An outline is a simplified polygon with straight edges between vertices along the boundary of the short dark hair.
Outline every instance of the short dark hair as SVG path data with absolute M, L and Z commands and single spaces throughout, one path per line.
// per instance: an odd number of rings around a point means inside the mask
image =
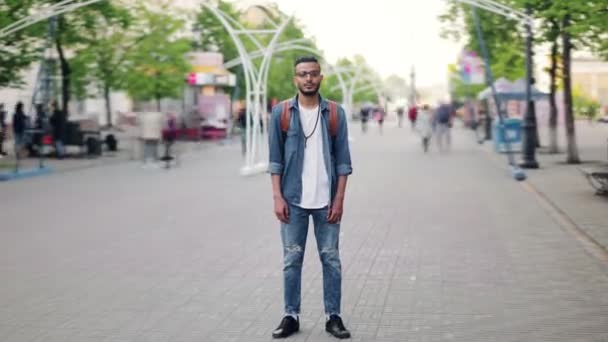
M 311 56 L 305 56 L 299 57 L 295 60 L 294 67 L 295 67 L 299 64 L 303 63 L 307 63 L 311 62 L 315 63 L 320 64 L 316 56 L 315 56 L 309 55 Z

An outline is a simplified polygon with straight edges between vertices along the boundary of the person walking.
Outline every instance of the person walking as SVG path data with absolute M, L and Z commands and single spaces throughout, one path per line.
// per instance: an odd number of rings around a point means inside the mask
M 398 107 L 396 111 L 398 120 L 398 127 L 401 128 L 402 126 L 404 114 L 404 108 L 402 107 Z
M 450 130 L 452 125 L 452 107 L 446 102 L 442 102 L 438 107 L 435 114 L 434 119 L 435 132 L 437 137 L 437 142 L 440 152 L 445 151 L 449 149 L 451 144 L 451 134 Z
M 4 141 L 7 135 L 7 127 L 6 118 L 7 112 L 5 111 L 4 104 L 0 102 L 0 159 L 7 155 L 7 154 L 4 150 Z
M 422 145 L 424 153 L 428 152 L 428 150 L 433 131 L 432 116 L 430 108 L 426 103 L 421 108 L 417 115 L 416 125 L 416 129 L 419 134 L 421 138 Z
M 325 331 L 338 338 L 350 338 L 351 334 L 345 327 L 340 315 L 342 274 L 339 252 L 339 238 L 347 180 L 352 171 L 348 139 L 346 116 L 341 106 L 320 96 L 319 89 L 323 78 L 320 65 L 315 56 L 297 58 L 295 62 L 294 83 L 299 91 L 294 98 L 282 102 L 272 109 L 269 131 L 269 171 L 271 175 L 275 215 L 280 222 L 283 251 L 284 315 L 279 325 L 272 333 L 273 338 L 285 338 L 300 330 L 299 315 L 301 311 L 301 274 L 310 216 L 313 220 L 315 237 L 323 271 L 324 308 L 326 317 Z
M 28 119 L 23 110 L 24 106 L 22 102 L 18 102 L 15 107 L 15 111 L 12 118 L 13 132 L 14 146 L 15 154 L 17 158 L 21 156 L 21 152 L 26 142 L 25 139 L 26 137 L 25 132 L 27 128 L 28 124 Z
M 67 122 L 67 118 L 64 111 L 60 109 L 56 101 L 53 101 L 50 106 L 51 115 L 50 119 L 50 123 L 52 128 L 53 141 L 55 148 L 56 155 L 58 159 L 62 159 L 65 155 L 65 148 L 64 144 Z
M 414 131 L 417 118 L 417 107 L 416 105 L 412 105 L 408 111 L 408 117 L 410 121 L 412 130 Z
M 386 113 L 383 107 L 379 105 L 374 110 L 374 119 L 378 122 L 379 132 L 381 136 L 383 133 L 383 124 L 385 119 Z
M 360 117 L 362 130 L 362 134 L 367 132 L 367 127 L 370 115 L 371 110 L 373 109 L 369 106 L 365 105 L 361 108 L 360 113 Z

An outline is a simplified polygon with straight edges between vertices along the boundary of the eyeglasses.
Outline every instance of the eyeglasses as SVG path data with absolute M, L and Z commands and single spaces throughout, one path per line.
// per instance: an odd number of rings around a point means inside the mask
M 319 77 L 321 74 L 321 72 L 316 70 L 314 71 L 308 71 L 296 72 L 295 75 L 300 78 L 307 78 L 307 76 L 311 76 L 313 78 Z

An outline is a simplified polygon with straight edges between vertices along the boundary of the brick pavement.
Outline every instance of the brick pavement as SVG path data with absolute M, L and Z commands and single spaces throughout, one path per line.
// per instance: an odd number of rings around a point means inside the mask
M 0 185 L 0 207 L 3 212 L 0 231 L 0 341 L 175 341 L 268 341 L 282 313 L 281 252 L 278 226 L 272 216 L 268 176 L 239 178 L 239 148 L 237 144 L 189 155 L 180 168 L 169 170 L 142 170 L 135 163 L 120 164 Z M 408 128 L 387 127 L 382 138 L 373 128 L 367 136 L 360 136 L 354 124 L 353 162 L 356 174 L 350 179 L 341 240 L 343 267 L 343 314 L 355 341 L 608 341 L 608 266 L 590 255 L 544 211 L 533 195 L 514 182 L 502 166 L 491 161 L 467 133 L 457 132 L 452 153 L 424 155 Z M 310 233 L 303 277 L 303 307 L 301 331 L 290 341 L 332 341 L 324 332 L 320 266 Z
M 556 155 L 538 154 L 538 159 L 541 166 L 540 170 L 529 172 L 531 183 L 574 221 L 594 240 L 608 249 L 608 210 L 606 210 L 608 203 L 608 197 L 597 196 L 578 168 L 608 167 L 608 124 L 597 123 L 591 126 L 585 121 L 578 121 L 576 129 L 577 133 L 577 142 L 581 159 L 583 163 L 579 165 L 568 165 L 564 163 L 566 156 L 563 152 Z M 560 149 L 565 150 L 564 133 L 560 132 Z M 546 132 L 541 131 L 542 135 L 541 139 L 547 136 Z

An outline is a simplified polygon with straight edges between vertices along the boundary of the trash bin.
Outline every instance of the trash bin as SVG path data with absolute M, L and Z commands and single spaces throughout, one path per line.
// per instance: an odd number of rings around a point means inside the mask
M 522 148 L 522 120 L 515 118 L 507 118 L 501 123 L 496 119 L 493 126 L 493 137 L 495 149 L 496 152 L 503 153 L 507 152 L 507 144 L 509 144 L 510 151 L 515 152 L 520 152 Z

